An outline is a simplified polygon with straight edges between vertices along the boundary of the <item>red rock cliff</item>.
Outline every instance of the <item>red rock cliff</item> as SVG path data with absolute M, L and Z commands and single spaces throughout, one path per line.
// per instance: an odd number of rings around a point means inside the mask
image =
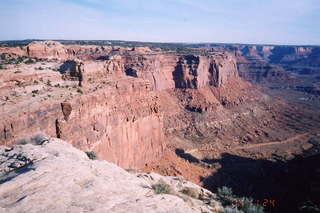
M 0 72 L 0 96 L 4 98 L 1 107 L 0 136 L 1 144 L 11 144 L 17 139 L 40 131 L 69 141 L 82 150 L 93 150 L 97 152 L 100 158 L 114 162 L 123 167 L 141 168 L 146 164 L 160 158 L 166 145 L 165 140 L 163 114 L 168 112 L 160 109 L 165 100 L 161 100 L 161 91 L 176 88 L 187 88 L 196 89 L 208 86 L 220 87 L 230 78 L 238 75 L 234 59 L 231 55 L 224 53 L 218 53 L 208 56 L 150 54 L 137 56 L 129 55 L 108 56 L 106 60 L 72 60 L 66 61 L 61 58 L 69 58 L 71 49 L 60 44 L 47 42 L 48 47 L 36 43 L 30 44 L 27 48 L 28 55 L 43 57 L 61 57 L 59 61 L 49 61 L 45 62 L 46 67 L 39 70 L 38 66 L 43 66 L 44 62 L 33 65 L 23 65 L 8 67 L 7 72 Z M 81 49 L 73 55 L 77 57 Z M 81 57 L 88 58 L 85 52 Z M 16 69 L 21 69 L 20 73 L 16 73 Z M 85 47 L 84 52 L 90 47 Z

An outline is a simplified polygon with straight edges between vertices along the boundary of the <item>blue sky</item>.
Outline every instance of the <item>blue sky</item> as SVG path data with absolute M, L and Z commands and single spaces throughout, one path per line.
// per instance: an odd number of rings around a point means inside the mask
M 92 39 L 115 40 L 154 41 L 163 42 L 207 42 L 230 43 L 259 43 L 282 44 L 320 44 L 320 0 L 0 0 L 0 40 L 25 39 L 35 38 L 42 39 Z

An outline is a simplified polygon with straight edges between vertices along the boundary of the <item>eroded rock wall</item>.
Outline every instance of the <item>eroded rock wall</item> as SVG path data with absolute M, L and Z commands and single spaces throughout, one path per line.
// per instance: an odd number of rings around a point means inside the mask
M 175 103 L 166 103 L 162 93 L 168 90 L 181 89 L 188 89 L 197 90 L 210 87 L 221 87 L 232 78 L 237 78 L 238 74 L 234 56 L 227 53 L 216 53 L 210 56 L 152 54 L 138 55 L 113 55 L 101 60 L 89 60 L 69 59 L 47 63 L 55 63 L 54 66 L 59 65 L 59 69 L 51 69 L 43 68 L 39 71 L 38 65 L 19 65 L 24 67 L 19 84 L 21 88 L 7 99 L 13 102 L 6 102 L 1 110 L 0 135 L 1 144 L 11 145 L 16 140 L 34 133 L 41 132 L 70 141 L 74 145 L 83 150 L 92 150 L 97 152 L 100 158 L 116 163 L 123 167 L 139 168 L 150 162 L 160 158 L 166 145 L 164 121 L 164 115 L 175 111 Z M 39 44 L 33 43 L 26 47 L 30 56 L 49 57 L 70 57 L 70 48 L 55 42 L 47 42 Z M 15 90 L 17 76 L 14 68 L 3 75 L 4 83 L 13 87 L 0 87 L 0 95 Z M 189 103 L 191 111 L 194 107 L 205 110 L 215 110 L 209 100 L 200 106 L 194 106 Z M 85 52 L 90 47 L 86 47 L 73 55 L 79 55 L 81 51 Z M 142 51 L 134 49 L 130 52 Z M 36 47 L 33 51 L 31 47 Z
M 166 55 L 144 56 L 135 56 L 123 57 L 123 61 L 126 74 L 130 76 L 149 80 L 155 89 L 159 91 L 164 89 L 181 88 L 188 88 L 195 89 L 207 86 L 214 86 L 218 87 L 227 82 L 230 77 L 238 76 L 235 58 L 231 55 L 226 53 L 224 54 L 219 54 L 207 56 L 187 55 Z
M 157 96 L 152 92 L 147 81 L 136 79 L 125 79 L 121 80 L 116 80 L 110 85 L 93 93 L 81 95 L 65 101 L 59 100 L 25 109 L 3 114 L 0 126 L 1 131 L 0 136 L 1 144 L 5 144 L 9 145 L 19 138 L 38 132 L 43 132 L 49 135 L 68 140 L 77 147 L 83 150 L 92 150 L 97 152 L 100 158 L 116 163 L 121 166 L 131 168 L 143 167 L 145 163 L 151 162 L 161 156 L 165 145 L 165 140 L 163 132 L 163 118 L 159 111 Z

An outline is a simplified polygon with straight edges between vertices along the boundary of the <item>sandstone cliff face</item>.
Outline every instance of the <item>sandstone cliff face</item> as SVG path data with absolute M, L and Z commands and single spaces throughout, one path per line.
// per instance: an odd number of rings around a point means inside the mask
M 108 59 L 112 55 L 135 55 L 154 54 L 154 51 L 147 47 L 136 47 L 132 48 L 128 47 L 110 46 L 105 46 L 89 45 L 85 46 L 75 45 L 64 45 L 56 41 L 34 41 L 23 47 L 9 48 L 0 48 L 0 53 L 10 53 L 15 54 L 21 56 L 26 56 L 36 58 L 48 58 L 65 59 L 63 60 L 70 59 L 93 60 L 104 60 Z
M 0 87 L 0 93 L 5 99 L 1 114 L 3 119 L 0 123 L 0 138 L 2 144 L 11 144 L 16 140 L 32 133 L 41 132 L 67 140 L 77 147 L 83 150 L 92 150 L 97 151 L 101 159 L 106 159 L 123 167 L 140 168 L 161 157 L 166 145 L 165 131 L 169 127 L 164 127 L 164 114 L 170 115 L 168 107 L 174 108 L 173 113 L 182 110 L 176 104 L 168 105 L 165 102 L 166 91 L 176 89 L 200 89 L 210 87 L 218 88 L 224 86 L 229 80 L 238 77 L 235 58 L 227 53 L 216 53 L 209 56 L 149 54 L 139 56 L 133 55 L 113 55 L 104 60 L 87 60 L 71 59 L 54 62 L 47 62 L 47 66 L 52 66 L 39 71 L 36 65 L 20 65 L 21 73 L 15 74 L 15 67 L 10 68 L 7 72 L 1 74 L 4 87 Z M 68 47 L 56 43 L 46 42 L 38 44 L 31 44 L 26 48 L 30 49 L 29 54 L 41 57 L 69 57 Z M 187 110 L 214 110 L 215 105 L 211 106 L 210 103 L 221 104 L 216 98 L 212 98 L 205 103 L 196 104 L 196 101 L 185 106 Z M 16 91 L 7 97 L 8 91 Z M 39 46 L 33 50 L 30 46 Z M 80 49 L 74 56 L 79 56 Z M 127 50 L 136 52 L 141 50 Z M 214 95 L 207 93 L 209 97 Z
M 125 73 L 130 76 L 149 80 L 153 85 L 156 90 L 170 89 L 175 88 L 191 88 L 195 89 L 207 86 L 214 86 L 218 87 L 227 82 L 230 77 L 238 76 L 235 58 L 228 54 L 217 54 L 215 55 L 206 56 L 186 55 L 179 56 L 177 55 L 158 55 L 154 56 L 124 57 L 123 61 L 125 69 Z
M 1 141 L 9 143 L 24 135 L 26 136 L 33 132 L 41 131 L 53 136 L 56 136 L 68 140 L 80 149 L 97 151 L 102 158 L 114 162 L 123 167 L 143 167 L 145 163 L 151 162 L 161 156 L 165 145 L 165 141 L 162 128 L 163 123 L 162 116 L 159 112 L 157 101 L 157 96 L 151 92 L 147 82 L 129 79 L 113 81 L 113 85 L 107 86 L 103 89 L 87 95 L 79 96 L 64 102 L 58 100 L 32 107 L 25 111 L 18 111 L 13 114 L 5 114 L 2 116 L 1 127 L 2 130 L 0 135 Z
M 31 42 L 27 47 L 26 45 L 26 50 L 27 56 L 32 57 L 42 58 L 43 57 L 50 58 L 48 57 L 57 58 L 67 58 L 68 56 L 67 52 L 63 45 L 58 42 L 52 41 L 45 41 L 41 42 Z
M 41 212 L 55 212 L 59 213 L 68 212 L 76 213 L 81 212 L 133 212 L 164 213 L 168 212 L 183 213 L 218 212 L 224 209 L 216 199 L 216 195 L 196 185 L 179 178 L 171 177 L 164 177 L 154 173 L 129 173 L 113 164 L 105 161 L 88 159 L 85 153 L 73 147 L 64 141 L 53 138 L 41 145 L 18 145 L 11 148 L 0 146 L 0 212 L 28 212 L 32 213 Z M 152 188 L 153 184 L 158 184 L 160 180 L 171 188 L 170 194 L 156 194 Z M 193 190 L 198 199 L 181 193 L 187 188 Z M 210 205 L 205 204 L 206 199 L 211 200 Z

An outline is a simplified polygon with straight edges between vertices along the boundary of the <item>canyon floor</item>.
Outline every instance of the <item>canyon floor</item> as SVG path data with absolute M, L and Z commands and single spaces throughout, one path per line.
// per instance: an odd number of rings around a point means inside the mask
M 238 196 L 252 197 L 253 202 L 264 207 L 266 212 L 304 212 L 300 208 L 310 201 L 315 207 L 320 204 L 319 160 L 320 142 L 320 95 L 318 91 L 318 64 L 311 63 L 306 59 L 317 57 L 318 47 L 303 48 L 268 46 L 264 47 L 227 45 L 210 47 L 186 47 L 183 51 L 155 46 L 132 47 L 128 46 L 79 45 L 50 41 L 30 42 L 25 46 L 0 48 L 1 57 L 0 84 L 0 114 L 3 119 L 0 122 L 0 137 L 2 145 L 11 146 L 33 134 L 42 132 L 52 137 L 57 137 L 67 141 L 83 151 L 95 151 L 100 159 L 112 162 L 124 168 L 130 168 L 146 172 L 154 172 L 167 176 L 179 176 L 214 192 L 222 186 L 231 187 Z M 299 57 L 305 59 L 305 66 Z

